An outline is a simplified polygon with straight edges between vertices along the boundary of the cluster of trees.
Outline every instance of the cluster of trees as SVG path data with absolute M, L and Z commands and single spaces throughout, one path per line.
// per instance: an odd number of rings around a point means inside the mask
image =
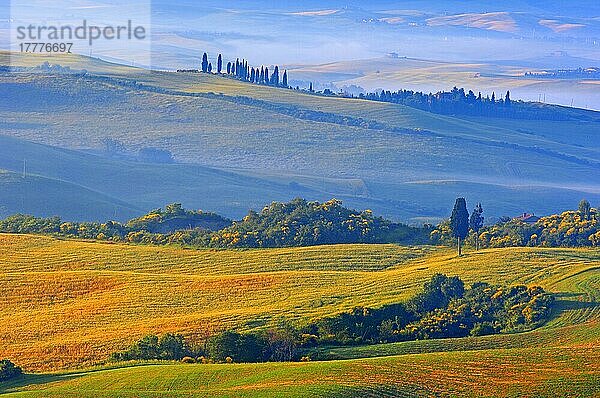
M 22 375 L 23 373 L 21 368 L 17 366 L 8 359 L 0 360 L 0 382 L 10 380 L 18 377 Z
M 333 199 L 322 203 L 300 199 L 295 199 L 287 203 L 274 202 L 264 208 L 259 212 L 251 211 L 240 222 L 234 222 L 232 226 L 217 232 L 211 238 L 211 245 L 221 247 L 266 247 L 303 246 L 342 243 L 427 242 L 428 230 L 395 223 L 373 215 L 370 210 L 358 211 L 343 207 L 341 201 Z
M 534 246 L 556 247 L 561 246 L 600 246 L 600 221 L 599 211 L 584 200 L 580 203 L 579 210 L 543 217 L 533 225 L 517 219 L 504 218 L 496 224 L 484 226 L 483 207 L 478 203 L 469 215 L 465 198 L 457 198 L 451 217 L 434 228 L 430 226 L 416 227 L 390 221 L 374 215 L 370 210 L 358 211 L 343 207 L 342 202 L 334 199 L 322 203 L 298 198 L 286 203 L 274 202 L 264 208 L 259 212 L 251 211 L 241 220 L 234 222 L 215 213 L 185 210 L 179 203 L 171 204 L 123 224 L 112 220 L 104 223 L 90 222 L 64 222 L 58 217 L 42 218 L 26 215 L 17 214 L 0 221 L 0 233 L 45 234 L 67 237 L 131 243 L 163 245 L 172 244 L 197 247 L 238 248 L 303 246 L 327 244 L 354 243 L 457 244 L 459 256 L 465 243 L 477 249 L 481 247 Z
M 493 248 L 500 247 L 534 246 L 551 247 L 565 247 L 600 246 L 600 212 L 597 208 L 593 208 L 588 201 L 584 199 L 580 202 L 577 210 L 566 211 L 558 214 L 542 217 L 534 223 L 527 223 L 517 218 L 512 219 L 507 217 L 502 218 L 498 223 L 483 227 L 483 223 L 475 225 L 470 221 L 468 230 L 463 226 L 457 231 L 452 218 L 441 223 L 431 232 L 430 236 L 433 243 L 444 244 L 452 244 L 457 235 L 463 240 L 475 247 Z M 464 221 L 464 216 L 460 219 Z
M 247 60 L 237 58 L 235 61 L 228 62 L 224 68 L 222 55 L 218 53 L 216 69 L 208 59 L 208 55 L 205 51 L 202 58 L 201 71 L 205 73 L 213 73 L 215 70 L 217 74 L 225 74 L 236 78 L 240 80 L 247 81 L 251 83 L 267 85 L 271 86 L 288 88 L 288 75 L 286 69 L 281 75 L 279 66 L 275 65 L 271 72 L 267 66 L 253 67 L 249 65 Z
M 528 78 L 535 77 L 533 78 L 554 79 L 600 79 L 600 68 L 595 67 L 585 68 L 581 68 L 574 69 L 564 69 L 552 70 L 529 72 L 525 72 L 524 77 Z
M 102 140 L 103 154 L 108 157 L 121 159 L 138 161 L 148 163 L 155 163 L 168 164 L 175 163 L 175 160 L 172 154 L 169 150 L 152 147 L 144 147 L 138 150 L 137 154 L 126 147 L 124 143 L 118 140 L 111 138 L 106 138 Z
M 111 354 L 110 360 L 115 361 L 142 360 L 181 360 L 185 357 L 192 354 L 190 348 L 186 343 L 184 338 L 181 334 L 167 333 L 159 337 L 156 335 L 148 335 L 134 343 L 131 347 L 124 351 Z
M 200 346 L 188 345 L 182 335 L 167 333 L 161 337 L 149 335 L 134 343 L 129 349 L 111 355 L 111 360 L 181 360 L 185 362 L 254 362 L 310 360 L 309 356 L 300 356 L 311 348 L 332 345 L 350 345 L 441 338 L 473 336 L 529 330 L 546 322 L 550 314 L 553 296 L 537 286 L 529 287 L 522 285 L 503 287 L 477 282 L 467 289 L 460 278 L 437 274 L 424 284 L 423 290 L 404 303 L 397 303 L 374 309 L 358 307 L 351 311 L 315 321 L 301 327 L 297 327 L 283 320 L 276 327 L 260 331 L 244 333 L 225 331 L 210 337 Z
M 380 243 L 391 242 L 424 243 L 428 242 L 430 229 L 407 226 L 374 216 L 370 210 L 360 212 L 343 207 L 341 202 L 335 199 L 322 203 L 296 199 L 287 203 L 273 202 L 260 212 L 251 211 L 242 220 L 235 222 L 213 213 L 185 210 L 177 203 L 166 206 L 164 210 L 158 209 L 124 224 L 113 221 L 103 223 L 85 222 L 63 222 L 59 217 L 39 218 L 27 215 L 14 215 L 0 221 L 0 232 L 11 233 L 50 234 L 60 236 L 134 243 L 163 245 L 174 244 L 190 246 L 227 248 L 242 247 L 275 247 L 346 243 Z
M 304 339 L 304 345 L 357 344 L 402 341 L 439 338 L 460 337 L 529 330 L 545 322 L 549 317 L 553 296 L 547 293 L 540 287 L 529 287 L 522 285 L 501 287 L 482 282 L 475 283 L 467 290 L 460 278 L 437 274 L 423 285 L 423 290 L 406 302 L 386 306 L 378 309 L 356 308 L 350 312 L 317 321 L 308 327 Z
M 462 243 L 471 231 L 476 236 L 483 226 L 484 224 L 483 209 L 480 203 L 477 204 L 470 216 L 468 211 L 465 198 L 457 198 L 450 218 L 447 222 L 441 224 L 436 230 L 432 231 L 430 238 L 435 241 L 437 238 L 438 231 L 440 231 L 443 225 L 443 231 L 447 236 L 451 236 L 456 239 L 458 251 L 458 256 L 462 256 Z M 476 239 L 476 248 L 479 249 L 478 241 Z
M 284 322 L 279 327 L 257 332 L 245 333 L 240 333 L 233 331 L 225 331 L 210 337 L 200 345 L 189 344 L 181 334 L 167 333 L 161 336 L 153 335 L 148 335 L 139 340 L 126 350 L 111 354 L 109 360 L 114 361 L 143 360 L 178 360 L 188 363 L 199 362 L 204 363 L 211 362 L 235 362 L 239 363 L 292 361 L 298 359 L 297 330 Z
M 544 107 L 538 104 L 511 100 L 509 90 L 503 97 L 497 98 L 494 92 L 491 96 L 482 96 L 480 91 L 477 95 L 470 89 L 467 93 L 464 88 L 455 87 L 450 91 L 426 94 L 422 92 L 407 90 L 373 92 L 359 95 L 359 98 L 377 101 L 396 103 L 439 114 L 483 116 L 524 119 L 536 119 L 563 120 L 568 117 L 561 112 L 557 112 L 558 107 Z
M 105 240 L 117 242 L 148 243 L 164 244 L 177 242 L 177 231 L 194 231 L 198 234 L 209 234 L 212 229 L 220 229 L 231 225 L 231 221 L 214 213 L 200 211 L 186 210 L 178 203 L 173 203 L 162 209 L 156 209 L 141 217 L 133 219 L 125 224 L 114 221 L 108 221 L 104 223 L 90 222 L 64 222 L 58 217 L 41 218 L 28 215 L 16 214 L 0 221 L 0 232 L 23 234 L 44 234 L 87 239 Z M 155 237 L 157 236 L 173 237 L 170 239 L 157 239 L 150 241 L 144 241 L 141 237 Z
M 227 227 L 231 225 L 232 221 L 217 214 L 216 213 L 190 210 L 184 209 L 180 203 L 175 203 L 165 206 L 164 210 L 160 208 L 152 211 L 141 217 L 130 220 L 126 225 L 130 230 L 137 231 L 147 231 L 151 233 L 166 233 L 179 230 L 200 228 L 206 230 L 219 230 Z

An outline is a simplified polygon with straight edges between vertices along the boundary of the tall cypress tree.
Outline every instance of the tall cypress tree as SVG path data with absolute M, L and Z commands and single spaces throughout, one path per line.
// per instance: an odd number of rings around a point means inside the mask
M 231 62 L 228 62 L 227 67 L 227 73 L 228 75 L 231 74 Z
M 262 84 L 264 83 L 264 68 L 265 67 L 261 66 L 260 76 L 259 83 Z
M 222 68 L 222 55 L 220 54 L 218 55 L 217 66 L 217 73 L 220 74 L 221 74 Z
M 288 86 L 288 81 L 287 70 L 285 70 L 283 76 L 282 81 L 282 85 L 287 88 Z
M 212 63 L 209 62 L 208 67 L 208 73 L 212 73 Z
M 482 216 L 483 210 L 481 203 L 478 203 L 471 214 L 469 221 L 469 228 L 474 232 L 475 238 L 476 250 L 479 251 L 479 236 L 478 231 L 483 227 L 484 223 L 484 217 Z
M 206 51 L 203 55 L 203 57 L 201 67 L 203 72 L 207 72 L 208 70 L 208 59 Z
M 278 66 L 275 66 L 273 73 L 271 77 L 270 83 L 274 86 L 278 86 L 279 84 L 279 70 Z
M 269 72 L 268 67 L 265 67 L 264 82 L 265 84 L 269 84 Z
M 251 69 L 250 78 L 250 82 L 253 83 L 255 82 L 255 72 L 254 68 Z
M 450 220 L 450 228 L 454 237 L 457 238 L 458 250 L 458 254 L 459 258 L 462 254 L 461 247 L 461 239 L 463 240 L 467 237 L 469 229 L 469 214 L 466 206 L 466 202 L 465 198 L 457 198 L 454 206 Z

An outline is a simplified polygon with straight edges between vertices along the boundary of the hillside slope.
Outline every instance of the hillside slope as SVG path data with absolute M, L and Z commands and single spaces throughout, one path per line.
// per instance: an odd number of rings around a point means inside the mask
M 307 196 L 329 199 L 328 190 L 352 196 L 356 185 L 360 190 L 360 181 L 348 179 L 330 179 L 315 181 L 292 175 L 282 181 L 268 175 L 255 176 L 233 171 L 227 171 L 190 164 L 155 164 L 113 159 L 82 152 L 57 148 L 0 135 L 0 169 L 14 171 L 0 180 L 4 190 L 0 194 L 2 210 L 0 216 L 5 216 L 19 212 L 43 216 L 59 215 L 68 220 L 90 220 L 105 221 L 111 219 L 124 221 L 169 203 L 178 202 L 189 208 L 200 208 L 239 218 L 246 214 L 249 208 L 258 208 L 271 201 L 286 201 L 298 196 Z M 96 202 L 107 201 L 106 197 L 116 198 L 113 205 L 95 205 Z M 29 179 L 9 178 L 22 175 L 24 162 Z M 72 187 L 67 189 L 53 188 L 58 183 Z M 123 206 L 130 208 L 126 213 L 118 208 Z M 40 184 L 41 181 L 56 181 L 52 184 Z M 370 203 L 366 200 L 359 204 L 366 206 Z
M 182 332 L 192 338 L 231 327 L 247 330 L 272 324 L 282 317 L 305 321 L 351 309 L 355 306 L 377 306 L 403 300 L 416 291 L 436 271 L 459 276 L 468 283 L 479 280 L 505 284 L 517 283 L 538 284 L 552 291 L 564 293 L 560 300 L 560 317 L 547 326 L 555 336 L 559 333 L 584 333 L 590 341 L 597 339 L 598 313 L 596 298 L 600 257 L 596 249 L 549 249 L 517 248 L 484 250 L 458 259 L 447 249 L 427 247 L 405 248 L 392 245 L 339 245 L 302 248 L 249 250 L 186 250 L 177 248 L 77 242 L 35 236 L 1 235 L 0 260 L 5 266 L 0 282 L 0 292 L 11 300 L 2 302 L 0 321 L 7 326 L 2 332 L 0 356 L 13 358 L 29 369 L 63 368 L 93 363 L 148 333 L 174 331 Z M 497 337 L 505 342 L 499 345 L 508 349 L 515 343 L 524 344 L 519 334 Z M 461 342 L 460 350 L 474 349 L 486 337 Z M 538 346 L 544 339 L 525 341 L 525 346 Z M 422 344 L 436 348 L 437 342 L 433 340 Z
M 64 181 L 27 174 L 24 178 L 22 174 L 5 171 L 0 169 L 0 217 L 6 217 L 17 213 L 36 214 L 43 217 L 49 217 L 59 215 L 68 220 L 88 219 L 92 220 L 123 219 L 129 219 L 141 213 L 140 209 L 130 204 L 78 185 Z
M 170 150 L 178 161 L 218 168 L 241 170 L 248 176 L 268 177 L 285 185 L 309 183 L 309 188 L 336 197 L 348 196 L 360 207 L 370 207 L 387 216 L 412 221 L 419 217 L 438 219 L 446 215 L 447 202 L 462 194 L 472 201 L 489 202 L 487 216 L 498 216 L 529 211 L 548 213 L 567 207 L 584 196 L 593 201 L 600 200 L 600 147 L 593 138 L 600 125 L 598 113 L 570 109 L 573 120 L 560 122 L 540 121 L 507 121 L 490 118 L 462 118 L 437 115 L 394 104 L 314 96 L 290 90 L 259 86 L 206 74 L 154 72 L 119 66 L 88 58 L 75 56 L 57 58 L 50 61 L 94 72 L 84 77 L 70 75 L 0 74 L 0 92 L 3 96 L 0 127 L 5 135 L 53 146 L 98 151 L 104 138 L 119 139 L 132 153 L 147 146 Z M 241 207 L 268 202 L 272 197 L 260 193 L 253 202 L 241 200 Z M 16 58 L 22 64 L 39 65 L 46 57 Z M 210 195 L 198 195 L 197 200 L 210 204 Z M 150 186 L 153 180 L 138 179 L 136 184 Z M 114 196 L 112 192 L 94 186 L 89 188 Z M 528 186 L 516 196 L 511 191 Z M 129 202 L 128 197 L 116 195 L 119 199 Z M 341 179 L 351 183 L 336 184 Z M 206 210 L 220 210 L 203 205 Z
M 226 365 L 162 365 L 30 375 L 2 387 L 0 391 L 16 396 L 83 397 L 316 396 L 430 396 L 434 395 L 499 396 L 593 396 L 600 382 L 598 356 L 600 329 L 600 259 L 598 250 L 522 248 L 484 250 L 457 258 L 447 249 L 429 247 L 405 248 L 389 245 L 345 245 L 282 249 L 234 251 L 191 250 L 163 247 L 116 245 L 57 240 L 45 237 L 0 235 L 0 260 L 5 266 L 0 281 L 1 295 L 12 299 L 0 301 L 1 338 L 0 357 L 8 357 L 30 370 L 68 368 L 93 363 L 146 334 L 173 331 L 183 332 L 190 340 L 227 326 L 247 330 L 272 323 L 282 316 L 302 321 L 344 311 L 357 305 L 376 306 L 405 299 L 435 272 L 460 275 L 467 283 L 480 280 L 504 284 L 516 283 L 539 284 L 558 295 L 556 310 L 548 324 L 531 332 L 466 338 L 421 341 L 332 349 L 310 354 L 316 358 L 350 358 L 344 361 Z

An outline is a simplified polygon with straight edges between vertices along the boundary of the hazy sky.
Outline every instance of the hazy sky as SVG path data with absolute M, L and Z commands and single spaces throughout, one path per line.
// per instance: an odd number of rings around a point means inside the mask
M 451 61 L 533 59 L 558 52 L 596 61 L 600 59 L 600 4 L 596 1 L 537 1 L 515 0 L 478 2 L 474 1 L 318 1 L 314 0 L 300 1 L 216 1 L 166 0 L 125 2 L 136 7 L 124 9 L 124 2 L 113 0 L 86 0 L 64 1 L 12 0 L 13 18 L 17 10 L 20 17 L 26 9 L 28 18 L 42 22 L 52 16 L 75 23 L 82 18 L 98 19 L 107 24 L 114 20 L 132 19 L 145 20 L 145 13 L 150 12 L 154 62 L 163 67 L 178 67 L 195 65 L 200 51 L 221 52 L 226 58 L 245 57 L 255 64 L 269 64 L 318 63 L 379 57 L 393 51 L 404 56 Z M 0 46 L 8 48 L 8 0 L 0 0 Z M 96 49 L 97 55 L 102 55 L 102 49 Z
M 595 59 L 600 59 L 600 6 L 595 2 L 578 2 L 579 6 L 559 7 L 566 2 L 547 1 L 544 7 L 534 6 L 537 2 L 515 1 L 495 2 L 454 1 L 450 2 L 426 1 L 333 1 L 275 2 L 264 1 L 230 2 L 203 1 L 201 7 L 194 2 L 153 2 L 153 29 L 161 35 L 154 40 L 158 53 L 164 48 L 205 48 L 213 52 L 218 51 L 228 55 L 247 57 L 257 63 L 316 63 L 377 57 L 393 52 L 408 56 L 452 61 L 492 59 L 525 59 L 562 51 L 572 56 Z

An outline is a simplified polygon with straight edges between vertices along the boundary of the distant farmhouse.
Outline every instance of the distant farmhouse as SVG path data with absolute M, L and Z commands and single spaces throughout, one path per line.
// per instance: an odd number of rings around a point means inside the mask
M 540 220 L 540 217 L 538 217 L 533 214 L 523 213 L 523 214 L 519 216 L 514 218 L 514 220 L 518 220 L 524 222 L 528 224 L 533 224 Z

